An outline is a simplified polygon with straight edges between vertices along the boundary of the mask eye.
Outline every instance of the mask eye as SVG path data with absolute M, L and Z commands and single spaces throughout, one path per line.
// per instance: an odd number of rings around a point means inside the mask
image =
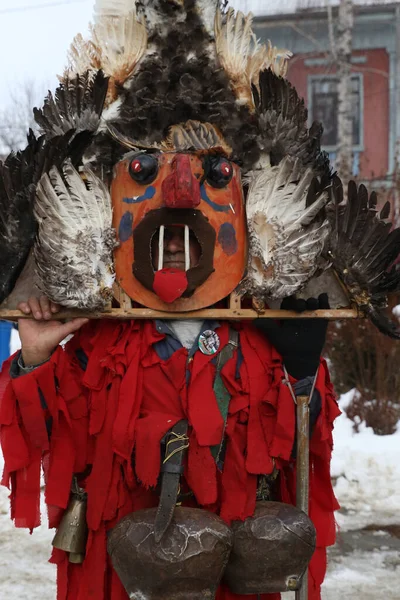
M 152 182 L 156 178 L 158 171 L 158 160 L 154 155 L 150 154 L 143 154 L 137 156 L 133 158 L 129 166 L 129 172 L 132 179 L 137 182 L 141 184 L 147 184 Z
M 232 165 L 226 158 L 222 157 L 212 156 L 208 156 L 207 161 L 206 171 L 207 175 L 206 178 L 208 183 L 215 188 L 222 188 L 226 186 L 231 180 L 233 175 L 233 169 Z

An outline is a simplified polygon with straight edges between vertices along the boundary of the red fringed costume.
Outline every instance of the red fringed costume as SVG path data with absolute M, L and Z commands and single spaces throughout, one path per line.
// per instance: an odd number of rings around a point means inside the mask
M 89 40 L 76 35 L 59 86 L 34 113 L 41 134 L 38 140 L 30 131 L 27 147 L 0 163 L 0 305 L 11 311 L 22 297 L 21 310 L 39 323 L 20 324 L 22 355 L 32 365 L 8 361 L 0 375 L 0 440 L 6 462 L 2 483 L 11 490 L 11 516 L 17 526 L 32 530 L 40 524 L 40 476 L 43 468 L 49 523 L 62 537 L 64 521 L 71 537 L 85 530 L 85 507 L 89 538 L 78 547 L 56 544 L 51 559 L 58 569 L 58 600 L 117 600 L 176 597 L 176 589 L 191 598 L 212 597 L 223 576 L 236 591 L 281 590 L 300 586 L 315 536 L 307 515 L 289 506 L 284 510 L 306 518 L 310 533 L 303 563 L 294 574 L 289 558 L 302 558 L 290 539 L 276 563 L 287 568 L 278 584 L 254 580 L 250 570 L 239 571 L 235 557 L 241 526 L 228 527 L 212 516 L 226 532 L 219 563 L 201 541 L 187 577 L 177 552 L 169 552 L 156 573 L 162 537 L 178 513 L 203 513 L 173 510 L 178 503 L 216 513 L 228 524 L 253 517 L 259 496 L 268 511 L 267 499 L 296 505 L 295 394 L 310 397 L 310 517 L 316 528 L 316 548 L 309 567 L 308 600 L 319 600 L 326 567 L 326 548 L 335 542 L 334 510 L 338 509 L 330 478 L 333 421 L 339 414 L 325 361 L 319 362 L 315 397 L 311 390 L 326 332 L 330 294 L 340 308 L 355 303 L 384 333 L 399 339 L 399 329 L 381 313 L 387 293 L 400 287 L 393 261 L 398 254 L 399 236 L 388 224 L 388 202 L 378 214 L 376 195 L 350 181 L 347 195 L 321 147 L 323 128 L 316 122 L 309 128 L 305 103 L 285 78 L 290 51 L 259 42 L 251 18 L 216 0 L 96 0 Z M 147 537 L 155 545 L 141 554 L 144 540 L 118 538 L 124 552 L 113 554 L 112 541 L 124 523 L 110 534 L 109 555 L 106 535 L 130 513 L 157 506 Z M 57 344 L 84 321 L 56 324 L 49 337 L 41 320 L 64 318 L 45 298 L 69 311 L 77 309 L 95 320 L 83 326 L 63 349 Z M 257 567 L 266 580 L 275 571 L 253 559 L 261 555 L 255 534 L 239 559 Z M 279 594 L 235 595 L 222 583 L 215 600 L 279 600 Z M 222 319 L 195 338 L 190 320 L 202 320 L 205 308 Z M 267 322 L 266 304 L 279 301 L 287 313 Z M 81 519 L 72 520 L 73 484 L 79 488 Z M 182 337 L 151 318 L 178 319 Z M 201 590 L 198 564 L 215 577 Z M 235 587 L 228 575 L 231 568 L 239 581 L 254 587 Z M 285 379 L 286 371 L 300 379 L 297 388 Z M 277 544 L 274 536 L 265 558 L 274 557 Z M 229 322 L 241 317 L 257 319 L 257 324 Z M 311 280 L 319 298 L 307 298 Z M 172 439 L 183 444 L 164 453 Z M 278 488 L 262 494 L 262 483 Z M 242 313 L 243 303 L 250 302 L 253 310 Z M 307 309 L 309 321 L 296 318 Z M 319 278 L 325 269 L 336 275 Z M 33 299 L 39 288 L 45 299 Z
M 291 457 L 295 431 L 295 412 L 293 400 L 284 379 L 281 358 L 260 333 L 247 324 L 240 325 L 240 345 L 243 359 L 237 379 L 235 356 L 226 363 L 222 371 L 223 380 L 231 396 L 226 432 L 227 444 L 223 471 L 219 473 L 209 447 L 220 443 L 223 433 L 223 422 L 213 390 L 215 369 L 210 356 L 197 352 L 189 363 L 187 349 L 181 348 L 166 362 L 158 357 L 153 345 L 165 336 L 157 332 L 153 321 L 101 322 L 85 326 L 63 349 L 59 347 L 47 363 L 26 375 L 10 380 L 6 363 L 0 378 L 1 406 L 1 439 L 6 465 L 2 483 L 11 489 L 12 516 L 17 526 L 32 529 L 39 524 L 40 471 L 43 465 L 50 527 L 56 527 L 68 502 L 73 473 L 85 473 L 84 486 L 88 494 L 87 518 L 89 530 L 86 558 L 82 566 L 69 564 L 66 552 L 54 550 L 51 560 L 58 566 L 58 600 L 124 600 L 128 597 L 111 566 L 106 550 L 106 534 L 120 519 L 132 511 L 157 505 L 158 497 L 155 492 L 160 466 L 160 439 L 179 419 L 188 418 L 190 442 L 184 478 L 200 506 L 218 513 L 227 522 L 252 516 L 255 507 L 257 475 L 270 473 L 275 465 L 280 471 L 280 493 L 282 501 L 295 504 L 295 465 Z M 322 398 L 322 408 L 311 441 L 310 470 L 310 515 L 317 529 L 317 548 L 310 566 L 309 600 L 318 600 L 326 566 L 326 547 L 335 542 L 334 510 L 338 508 L 331 486 L 329 467 L 332 447 L 332 424 L 339 412 L 326 365 L 322 360 L 316 386 Z M 250 599 L 256 596 L 236 596 L 221 586 L 216 600 Z M 222 348 L 228 343 L 229 325 L 223 321 L 218 331 Z M 78 347 L 90 358 L 85 372 L 76 356 Z M 276 600 L 280 595 L 262 595 L 262 599 Z M 186 385 L 186 368 L 190 369 L 190 384 Z M 46 425 L 52 419 L 50 440 Z

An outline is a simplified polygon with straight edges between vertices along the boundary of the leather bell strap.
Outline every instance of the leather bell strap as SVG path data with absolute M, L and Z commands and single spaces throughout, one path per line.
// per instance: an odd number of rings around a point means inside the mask
M 155 540 L 158 544 L 171 523 L 179 492 L 180 486 L 180 479 L 184 468 L 183 464 L 185 455 L 189 445 L 187 433 L 189 423 L 185 420 L 181 420 L 165 435 L 166 448 L 165 457 L 162 465 L 161 488 L 159 503 L 156 515 L 154 531 L 155 535 Z

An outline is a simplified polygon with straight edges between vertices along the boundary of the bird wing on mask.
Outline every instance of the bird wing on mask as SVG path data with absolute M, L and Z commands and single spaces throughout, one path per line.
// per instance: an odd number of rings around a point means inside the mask
M 369 195 L 364 185 L 357 186 L 354 181 L 349 181 L 347 202 L 343 204 L 343 190 L 340 180 L 336 177 L 333 187 L 334 202 L 330 207 L 329 214 L 332 230 L 329 240 L 329 249 L 327 256 L 354 303 L 367 314 L 380 331 L 393 338 L 400 339 L 400 330 L 383 312 L 387 305 L 388 294 L 400 291 L 400 269 L 394 263 L 400 252 L 400 228 L 394 229 L 388 219 L 390 212 L 390 203 L 386 203 L 380 212 L 376 211 L 377 199 L 375 192 Z
M 64 134 L 71 130 L 79 132 L 84 130 L 94 132 L 98 129 L 108 87 L 108 80 L 102 71 L 87 71 L 81 75 L 68 76 L 61 82 L 54 95 L 50 91 L 46 98 L 42 109 L 34 108 L 34 117 L 42 132 L 48 138 Z
M 0 249 L 3 259 L 0 268 L 0 304 L 10 295 L 23 269 L 35 240 L 37 229 L 36 215 L 40 214 L 40 202 L 35 209 L 35 194 L 38 183 L 43 175 L 47 174 L 53 169 L 61 169 L 65 161 L 69 161 L 70 168 L 82 166 L 84 153 L 89 149 L 99 127 L 108 87 L 108 80 L 101 71 L 87 71 L 86 73 L 65 78 L 53 96 L 50 92 L 45 100 L 43 108 L 34 110 L 35 119 L 41 129 L 42 135 L 37 140 L 33 134 L 28 135 L 28 146 L 22 151 L 10 155 L 0 167 Z M 43 273 L 43 244 L 40 250 L 36 249 L 35 254 L 38 260 L 39 273 Z M 56 235 L 56 230 L 60 223 L 53 223 L 53 232 L 61 245 L 62 227 Z M 27 278 L 36 279 L 34 273 L 29 273 Z M 59 296 L 53 294 L 49 297 L 55 301 Z M 109 254 L 108 265 L 112 260 L 112 253 Z
M 66 161 L 60 171 L 54 167 L 39 182 L 36 193 L 35 214 L 38 224 L 38 237 L 34 252 L 39 278 L 39 286 L 46 296 L 68 307 L 94 309 L 103 307 L 112 296 L 112 287 L 114 279 L 112 255 L 115 244 L 115 232 L 112 228 L 112 214 L 110 194 L 103 182 L 88 169 L 83 168 L 82 177 L 72 165 L 70 161 Z
M 259 76 L 259 85 L 252 88 L 259 130 L 258 141 L 259 146 L 268 163 L 277 164 L 286 155 L 299 158 L 304 166 L 309 166 L 315 169 L 316 173 L 324 175 L 329 174 L 329 158 L 327 154 L 321 151 L 321 141 L 323 129 L 320 123 L 314 122 L 308 130 L 308 115 L 303 99 L 299 98 L 296 90 L 286 79 L 279 77 L 270 68 L 261 72 Z
M 66 157 L 70 157 L 74 164 L 81 162 L 83 152 L 91 141 L 91 132 L 82 132 L 76 135 L 74 129 L 66 134 L 54 137 L 47 141 L 44 135 L 37 139 L 31 131 L 28 137 L 28 144 L 25 149 L 9 156 L 4 163 L 0 163 L 0 254 L 1 258 L 0 269 L 0 304 L 4 301 L 12 291 L 23 269 L 36 236 L 37 226 L 33 211 L 36 186 L 42 174 L 47 172 L 54 165 L 60 165 Z
M 33 216 L 31 187 L 25 185 L 24 179 L 27 175 L 28 182 L 31 178 L 30 174 L 26 172 L 26 165 L 22 152 L 9 157 L 4 164 L 0 162 L 0 253 L 1 257 L 0 266 L 0 304 L 10 294 L 23 268 L 36 235 L 36 223 Z
M 247 202 L 247 215 L 250 243 L 248 273 L 240 289 L 257 297 L 267 299 L 280 298 L 294 294 L 306 284 L 320 265 L 320 257 L 329 233 L 329 223 L 325 214 L 325 207 L 329 200 L 328 188 L 329 182 L 319 181 L 311 168 L 304 168 L 300 160 L 285 157 L 278 166 L 263 169 L 250 175 Z

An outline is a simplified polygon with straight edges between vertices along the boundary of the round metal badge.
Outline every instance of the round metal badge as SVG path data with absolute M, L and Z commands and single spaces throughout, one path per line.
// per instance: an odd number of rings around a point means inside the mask
M 201 352 L 206 355 L 211 355 L 215 354 L 218 350 L 220 346 L 220 340 L 218 335 L 215 331 L 211 330 L 206 330 L 199 336 L 198 345 Z

